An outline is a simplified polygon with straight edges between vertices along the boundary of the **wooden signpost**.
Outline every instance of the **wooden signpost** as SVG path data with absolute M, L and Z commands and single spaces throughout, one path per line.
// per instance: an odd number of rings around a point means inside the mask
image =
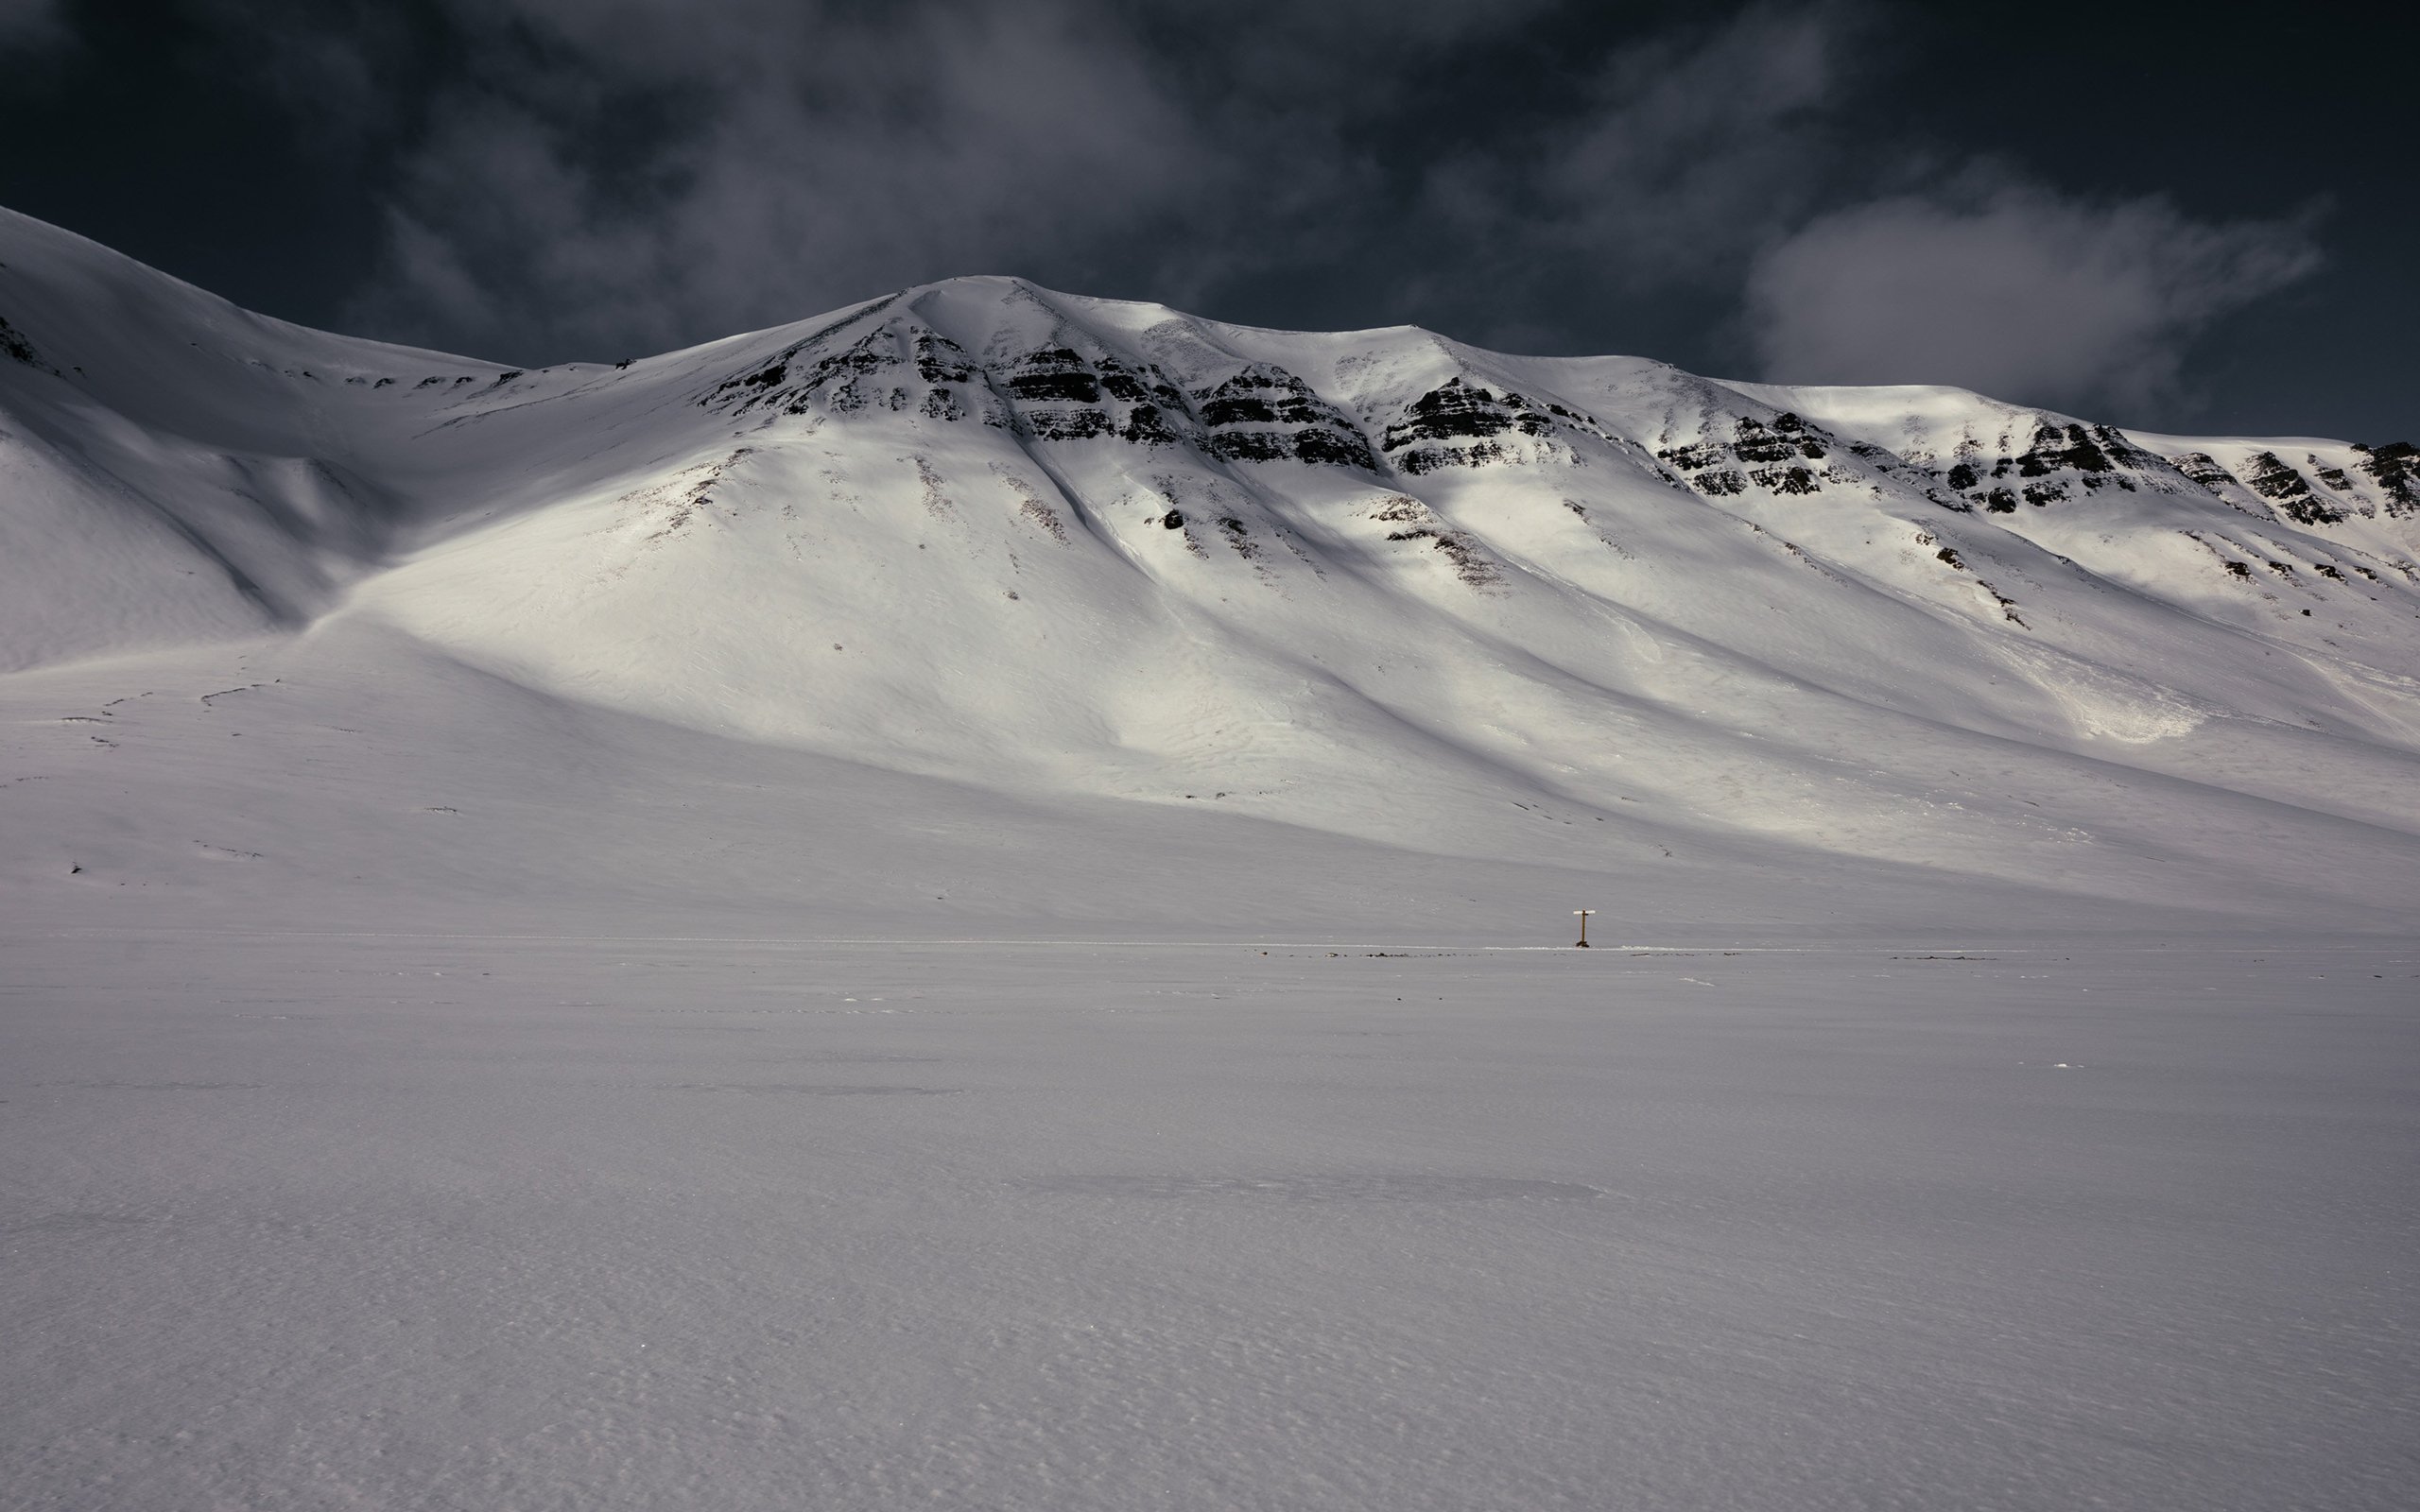
M 1575 915 L 1581 919 L 1580 936 L 1576 948 L 1591 948 L 1585 936 L 1587 918 L 1593 914 L 1595 910 L 1582 909 L 1575 911 Z

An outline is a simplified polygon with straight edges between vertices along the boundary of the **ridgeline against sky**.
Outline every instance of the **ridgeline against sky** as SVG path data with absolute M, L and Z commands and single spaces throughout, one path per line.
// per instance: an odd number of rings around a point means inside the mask
M 1499 351 L 1641 352 L 1696 370 L 1789 383 L 1944 382 L 2160 429 L 2390 439 L 2413 431 L 2411 194 L 2411 92 L 2342 55 L 2409 53 L 2413 22 L 2204 7 L 2187 26 L 2104 7 L 2030 6 L 2021 16 L 1896 4 L 1244 3 L 1211 7 L 1058 0 L 1000 5 L 516 0 L 337 7 L 286 0 L 9 0 L 0 6 L 0 202 L 79 232 L 268 314 L 530 366 L 667 350 L 944 276 L 995 272 L 1271 327 L 1334 330 L 1413 322 Z

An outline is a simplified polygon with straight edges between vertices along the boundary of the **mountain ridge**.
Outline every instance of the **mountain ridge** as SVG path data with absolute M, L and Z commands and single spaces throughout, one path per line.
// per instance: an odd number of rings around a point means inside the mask
M 1640 357 L 1521 359 L 1403 326 L 1333 335 L 1263 331 L 987 276 L 924 284 L 805 320 L 628 363 L 525 370 L 309 332 L 258 318 L 22 216 L 0 218 L 0 316 L 24 352 L 0 360 L 1 659 L 23 672 L 266 637 L 302 648 L 375 628 L 544 694 L 705 731 L 1004 793 L 1204 805 L 1362 842 L 1626 871 L 1684 849 L 1780 846 L 2106 897 L 2268 908 L 2305 890 L 2360 911 L 2413 877 L 2420 754 L 2420 494 L 2410 449 L 2297 438 L 2154 437 L 1943 388 L 1839 389 L 1720 383 Z

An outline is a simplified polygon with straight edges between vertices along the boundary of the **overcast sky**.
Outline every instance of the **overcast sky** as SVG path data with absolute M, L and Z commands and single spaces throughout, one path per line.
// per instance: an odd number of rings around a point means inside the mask
M 73 229 L 248 305 L 292 320 L 524 364 L 627 357 L 795 318 L 949 274 L 1011 271 L 1068 291 L 1156 300 L 1220 319 L 1318 330 L 1415 322 L 1478 344 L 1529 352 L 1640 352 L 1715 375 L 1806 382 L 1949 382 L 2141 427 L 2393 439 L 2420 435 L 2415 57 L 2420 26 L 2336 7 L 1588 4 L 1530 0 L 1120 3 L 1116 0 L 0 0 L 0 203 Z

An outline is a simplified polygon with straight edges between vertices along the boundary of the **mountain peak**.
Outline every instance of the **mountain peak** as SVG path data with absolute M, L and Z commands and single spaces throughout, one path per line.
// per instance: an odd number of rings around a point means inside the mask
M 12 501 L 0 553 L 0 653 L 12 667 L 371 625 L 546 695 L 885 769 L 1016 792 L 1186 804 L 1396 845 L 1594 867 L 1658 861 L 1675 845 L 1855 857 L 2117 895 L 2199 896 L 2157 853 L 2221 854 L 2267 898 L 2344 889 L 2256 838 L 2281 803 L 2354 829 L 2382 878 L 2405 864 L 2420 716 L 2420 461 L 2409 446 L 2151 436 L 1945 388 L 1841 389 L 1720 383 L 1638 357 L 1535 359 L 1469 348 L 1410 327 L 1330 335 L 1258 330 L 989 275 L 920 285 L 813 318 L 622 366 L 514 369 L 267 322 L 20 218 L 0 225 L 0 467 Z M 2139 783 L 2209 807 L 2186 835 L 2139 806 Z

